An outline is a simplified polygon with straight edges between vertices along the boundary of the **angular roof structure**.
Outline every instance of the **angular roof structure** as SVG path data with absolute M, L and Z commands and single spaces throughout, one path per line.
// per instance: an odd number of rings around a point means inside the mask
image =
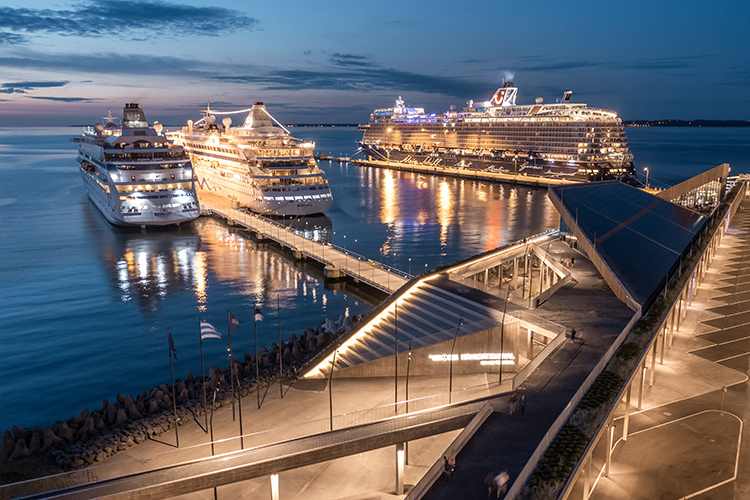
M 636 310 L 639 306 L 644 313 L 648 309 L 665 285 L 670 276 L 675 272 L 693 240 L 697 238 L 706 220 L 704 216 L 636 188 L 617 181 L 550 187 L 549 195 L 566 225 L 570 228 L 618 297 Z

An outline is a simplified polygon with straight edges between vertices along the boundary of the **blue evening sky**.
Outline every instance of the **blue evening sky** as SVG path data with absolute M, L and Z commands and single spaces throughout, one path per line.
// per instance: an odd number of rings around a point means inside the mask
M 110 109 L 117 115 L 125 102 L 140 102 L 150 119 L 177 126 L 198 113 L 209 99 L 216 108 L 242 108 L 263 100 L 275 117 L 285 123 L 365 123 L 374 107 L 390 107 L 398 96 L 431 112 L 444 112 L 452 104 L 487 100 L 508 74 L 519 88 L 518 104 L 532 103 L 537 96 L 551 103 L 567 89 L 573 89 L 573 101 L 616 111 L 624 119 L 750 119 L 750 4 L 747 0 L 573 1 L 528 0 L 524 1 L 337 1 L 230 2 L 180 0 L 76 1 L 0 0 L 0 126 L 91 124 Z

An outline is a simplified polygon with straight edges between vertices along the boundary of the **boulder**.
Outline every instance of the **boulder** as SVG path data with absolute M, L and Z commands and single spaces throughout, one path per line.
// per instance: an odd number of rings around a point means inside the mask
M 74 439 L 74 433 L 70 427 L 64 422 L 60 424 L 59 429 L 58 436 L 62 439 L 70 443 L 72 443 Z
M 132 397 L 131 396 L 127 396 L 124 401 L 124 403 L 123 403 L 126 408 L 134 404 L 134 401 Z
M 106 427 L 106 424 L 103 418 L 98 414 L 94 414 L 93 416 L 94 422 L 94 426 L 96 430 L 100 430 L 105 427 Z
M 17 440 L 15 448 L 13 452 L 8 459 L 11 461 L 17 460 L 28 456 L 32 454 L 28 447 L 23 439 Z
M 3 434 L 2 439 L 2 443 L 0 446 L 0 463 L 3 463 L 7 461 L 15 449 L 16 444 L 14 439 L 13 439 L 11 431 L 6 430 Z
M 117 417 L 118 410 L 116 406 L 113 404 L 109 404 L 107 408 L 107 419 L 106 421 L 108 425 L 114 425 L 116 421 Z
M 43 440 L 44 433 L 42 427 L 36 426 L 33 430 L 29 445 L 29 450 L 34 453 L 42 448 Z
M 103 400 L 101 410 L 102 414 L 103 414 L 107 411 L 109 404 L 108 400 L 104 399 L 106 400 Z
M 32 433 L 31 429 L 25 428 L 18 426 L 13 426 L 12 428 L 14 440 L 17 441 L 21 439 L 25 441 L 29 441 Z
M 126 412 L 129 418 L 137 419 L 142 418 L 142 415 L 135 404 L 133 403 L 126 407 Z
M 119 395 L 118 394 L 116 398 L 118 403 L 123 404 L 125 403 L 125 396 Z
M 117 416 L 116 418 L 115 425 L 119 427 L 120 426 L 127 422 L 128 417 L 124 409 L 120 408 L 117 412 Z
M 187 384 L 191 385 L 193 384 L 195 380 L 194 375 L 192 371 L 188 371 L 185 381 Z
M 43 447 L 46 450 L 64 441 L 56 435 L 50 427 L 44 428 L 44 432 Z
M 152 399 L 149 403 L 148 409 L 148 413 L 153 413 L 158 412 L 160 408 L 158 403 L 156 399 Z

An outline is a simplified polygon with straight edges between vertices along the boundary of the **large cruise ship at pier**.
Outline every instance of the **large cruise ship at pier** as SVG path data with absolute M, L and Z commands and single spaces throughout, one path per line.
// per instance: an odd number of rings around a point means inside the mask
M 359 147 L 369 159 L 441 167 L 486 170 L 510 174 L 564 178 L 583 181 L 596 181 L 635 176 L 633 157 L 628 148 L 623 125 L 615 112 L 570 102 L 572 91 L 567 90 L 557 103 L 544 104 L 541 97 L 532 105 L 516 105 L 517 89 L 512 82 L 505 82 L 489 101 L 478 103 L 471 101 L 459 112 L 451 105 L 451 110 L 441 114 L 426 114 L 423 108 L 407 107 L 399 97 L 394 108 L 378 109 L 371 114 L 369 124 L 359 125 L 364 134 Z
M 187 153 L 160 133 L 164 129 L 158 122 L 149 127 L 142 109 L 135 103 L 125 104 L 122 123 L 110 114 L 94 127 L 85 127 L 82 136 L 74 139 L 78 146 L 77 163 L 89 197 L 112 224 L 123 226 L 161 226 L 191 221 L 200 215 L 192 167 Z
M 314 158 L 314 144 L 292 137 L 289 131 L 269 114 L 262 102 L 256 102 L 250 109 L 231 112 L 218 112 L 210 109 L 210 105 L 202 112 L 204 116 L 196 122 L 189 121 L 186 127 L 167 134 L 189 152 L 196 171 L 200 189 L 213 192 L 257 213 L 284 216 L 301 216 L 325 212 L 332 205 L 332 197 L 328 181 Z M 216 116 L 248 112 L 247 117 L 241 126 L 231 127 L 232 119 L 228 115 L 216 124 Z

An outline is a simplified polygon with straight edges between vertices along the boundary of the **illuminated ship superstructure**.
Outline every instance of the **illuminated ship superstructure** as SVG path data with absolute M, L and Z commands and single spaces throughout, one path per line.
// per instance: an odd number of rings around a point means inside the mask
M 161 226 L 191 221 L 200 215 L 191 163 L 183 148 L 174 144 L 162 134 L 163 126 L 156 121 L 153 127 L 149 127 L 142 109 L 135 102 L 124 106 L 122 124 L 110 114 L 94 127 L 85 127 L 83 135 L 74 139 L 78 146 L 77 163 L 89 197 L 104 215 L 110 223 L 120 226 Z
M 534 105 L 516 105 L 517 88 L 507 81 L 488 101 L 481 103 L 470 101 L 462 111 L 451 110 L 442 114 L 426 114 L 423 108 L 406 107 L 400 97 L 393 108 L 377 109 L 371 114 L 369 123 L 359 127 L 365 132 L 359 146 L 365 155 L 375 160 L 491 171 L 512 174 L 564 178 L 583 181 L 596 181 L 635 176 L 633 157 L 628 148 L 623 125 L 615 112 L 570 102 L 572 91 L 567 91 L 557 103 L 545 104 L 539 97 Z
M 314 144 L 292 137 L 289 131 L 269 114 L 262 102 L 256 102 L 250 109 L 226 113 L 211 111 L 210 104 L 203 112 L 204 117 L 194 123 L 190 121 L 181 130 L 169 133 L 170 137 L 183 146 L 190 154 L 201 189 L 213 192 L 257 213 L 270 215 L 297 216 L 322 213 L 329 209 L 332 203 L 332 197 L 328 181 L 314 158 Z M 216 115 L 250 112 L 241 127 L 231 127 L 232 121 L 230 117 L 223 118 L 221 123 L 216 123 Z

